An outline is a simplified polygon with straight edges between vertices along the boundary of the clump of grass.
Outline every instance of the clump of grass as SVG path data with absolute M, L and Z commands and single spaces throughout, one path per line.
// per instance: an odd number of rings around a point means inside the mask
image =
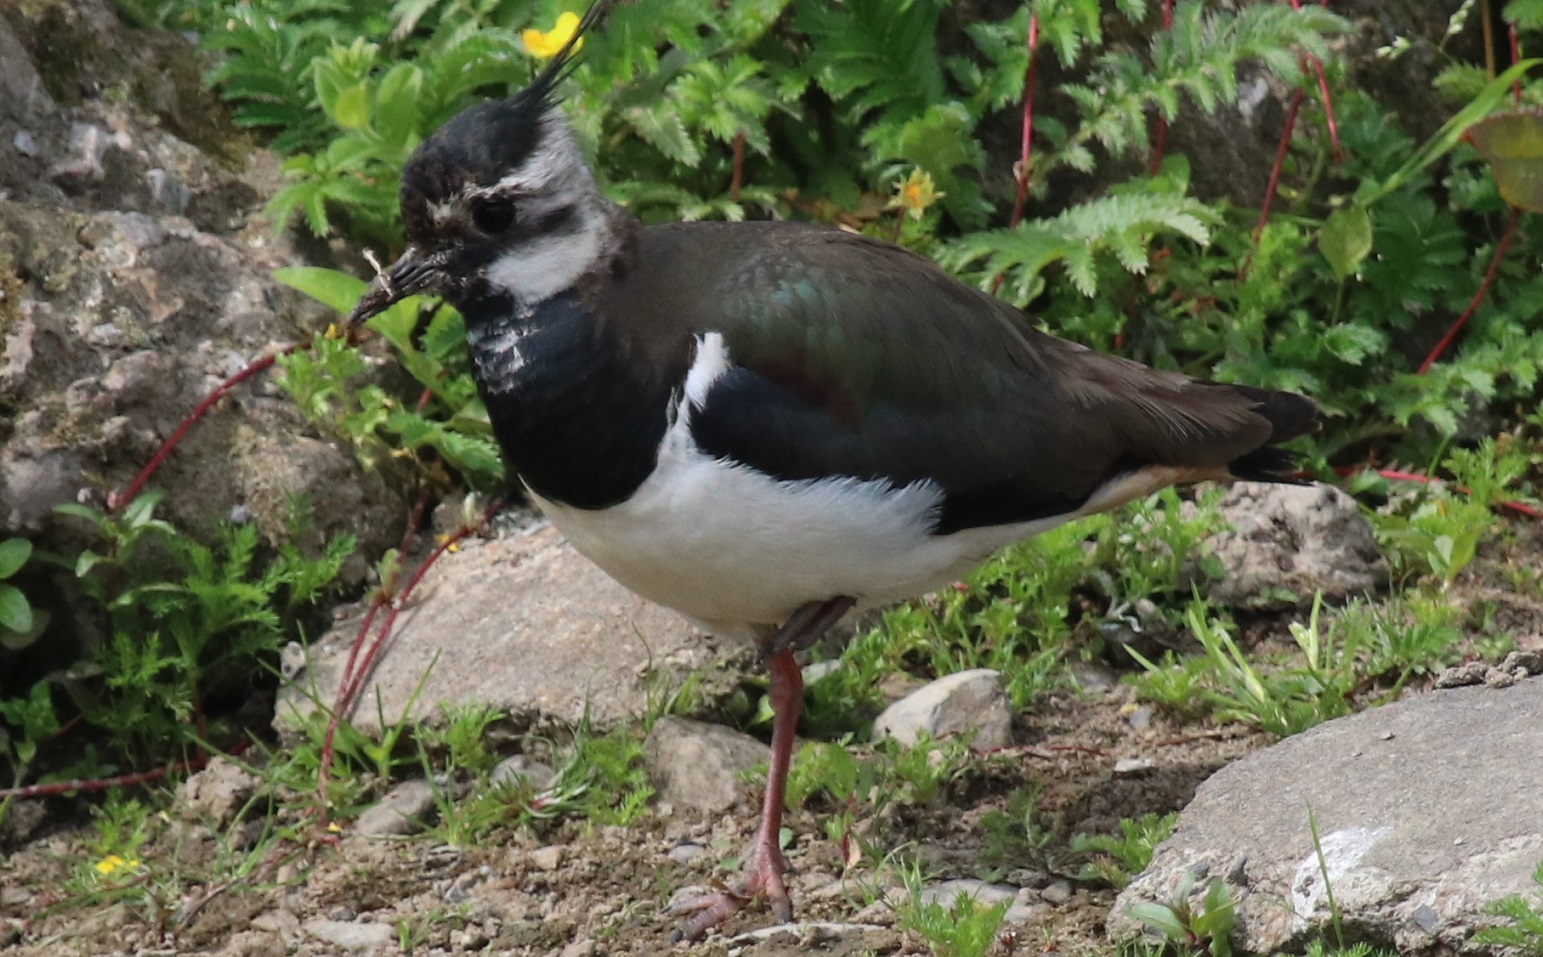
M 1145 670 L 1131 679 L 1140 696 L 1184 714 L 1208 713 L 1220 720 L 1245 724 L 1285 737 L 1357 709 L 1357 695 L 1376 688 L 1382 697 L 1393 696 L 1411 675 L 1423 672 L 1452 657 L 1462 636 L 1457 626 L 1461 611 L 1446 604 L 1413 596 L 1384 603 L 1357 602 L 1330 618 L 1325 615 L 1321 594 L 1315 597 L 1307 622 L 1289 623 L 1297 653 L 1263 666 L 1250 659 L 1237 644 L 1225 619 L 1215 615 L 1206 602 L 1193 602 L 1184 617 L 1202 649 L 1199 655 L 1181 660 L 1170 652 L 1155 663 L 1132 651 Z

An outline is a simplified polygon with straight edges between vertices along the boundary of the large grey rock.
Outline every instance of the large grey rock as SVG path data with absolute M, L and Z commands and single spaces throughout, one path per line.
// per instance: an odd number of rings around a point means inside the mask
M 1535 889 L 1529 877 L 1543 858 L 1543 747 L 1543 680 L 1529 679 L 1502 690 L 1483 688 L 1438 691 L 1321 725 L 1226 767 L 1200 787 L 1171 838 L 1157 849 L 1150 867 L 1119 896 L 1109 921 L 1110 934 L 1124 937 L 1140 930 L 1125 910 L 1138 901 L 1167 902 L 1184 871 L 1198 872 L 1200 892 L 1216 877 L 1226 880 L 1237 904 L 1236 944 L 1251 953 L 1299 952 L 1306 941 L 1332 934 L 1327 891 L 1331 891 L 1347 935 L 1408 954 L 1451 953 L 1462 949 L 1475 927 L 1493 920 L 1480 913 L 1487 902 Z M 1325 888 L 1308 815 L 1314 815 L 1330 886 Z
M 907 746 L 915 745 L 923 731 L 935 739 L 975 730 L 972 747 L 981 752 L 999 749 L 1008 745 L 1011 738 L 1011 709 L 998 672 L 988 669 L 972 669 L 943 677 L 927 684 L 886 708 L 875 721 L 872 733 L 876 739 L 892 738 Z
M 410 720 L 441 724 L 438 702 L 487 704 L 508 712 L 518 725 L 576 724 L 586 716 L 601 728 L 644 712 L 653 694 L 719 662 L 718 645 L 677 615 L 632 594 L 574 551 L 549 525 L 507 538 L 476 543 L 441 557 L 408 601 L 350 720 L 362 733 L 379 734 L 379 713 L 394 723 L 406 713 Z M 281 689 L 275 724 L 283 731 L 295 729 L 297 718 L 314 710 L 314 698 L 331 705 L 363 610 L 358 609 L 309 648 L 306 667 Z M 709 698 L 726 689 L 705 680 L 701 689 Z
M 0 4 L 0 538 L 25 534 L 43 551 L 73 555 L 93 534 L 82 521 L 56 518 L 53 507 L 66 501 L 104 505 L 109 490 L 124 488 L 178 424 L 215 386 L 279 345 L 308 338 L 335 316 L 272 279 L 273 269 L 303 263 L 290 235 L 276 237 L 262 207 L 283 181 L 275 157 L 255 148 L 201 78 L 206 65 L 189 39 L 167 31 L 129 29 L 117 18 L 110 0 Z M 309 547 L 337 533 L 353 534 L 370 559 L 398 541 L 407 510 L 401 493 L 382 474 L 367 474 L 350 450 L 315 432 L 266 374 L 234 388 L 189 434 L 153 477 L 152 486 L 169 492 L 158 513 L 200 538 L 231 517 L 253 523 L 270 543 L 287 537 L 298 500 L 310 504 Z M 33 563 L 25 587 L 53 618 L 46 640 L 19 653 L 0 651 L 0 697 L 10 697 L 52 669 L 67 667 L 100 638 L 86 603 L 73 602 L 74 576 Z
M 1210 600 L 1234 607 L 1260 609 L 1311 601 L 1316 591 L 1322 591 L 1326 600 L 1341 601 L 1374 591 L 1386 583 L 1389 569 L 1374 540 L 1371 527 L 1350 495 L 1331 485 L 1295 486 L 1245 482 L 1232 485 L 1218 506 L 1221 517 L 1231 527 L 1207 539 L 1206 548 L 1222 562 L 1225 576 L 1201 585 Z
M 746 788 L 739 778 L 741 773 L 769 760 L 769 747 L 750 736 L 723 726 L 667 716 L 656 722 L 645 743 L 644 754 L 650 777 L 656 787 L 658 800 L 705 814 L 719 814 L 745 802 Z

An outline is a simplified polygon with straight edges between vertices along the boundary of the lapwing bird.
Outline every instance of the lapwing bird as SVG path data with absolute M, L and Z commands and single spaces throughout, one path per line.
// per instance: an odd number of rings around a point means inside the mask
M 757 642 L 768 660 L 774 720 L 771 760 L 759 830 L 740 886 L 692 901 L 677 937 L 696 938 L 752 900 L 766 902 L 779 922 L 792 919 L 778 837 L 803 684 L 792 652 L 807 647 L 849 611 L 908 599 L 954 582 L 1005 545 L 1175 484 L 1238 479 L 1287 481 L 1296 466 L 1278 445 L 1317 428 L 1316 405 L 1299 395 L 1202 381 L 1101 354 L 1040 332 L 1015 308 L 951 278 L 926 257 L 866 236 L 794 222 L 684 223 L 645 227 L 600 191 L 569 129 L 556 92 L 574 51 L 572 40 L 528 87 L 506 99 L 469 106 L 420 144 L 404 169 L 399 202 L 408 245 L 362 297 L 349 318 L 359 324 L 409 294 L 440 295 L 464 316 L 472 368 L 508 468 L 574 547 L 623 584 L 717 634 Z

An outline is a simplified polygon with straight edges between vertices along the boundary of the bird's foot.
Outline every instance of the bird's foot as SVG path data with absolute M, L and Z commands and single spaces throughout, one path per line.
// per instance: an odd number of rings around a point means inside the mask
M 787 923 L 792 921 L 792 904 L 783 878 L 788 868 L 782 853 L 773 843 L 757 839 L 754 859 L 747 870 L 743 881 L 732 889 L 726 889 L 681 901 L 670 910 L 673 915 L 685 915 L 685 919 L 670 938 L 672 943 L 698 940 L 710 929 L 719 925 L 753 902 L 764 900 L 769 907 L 776 923 Z

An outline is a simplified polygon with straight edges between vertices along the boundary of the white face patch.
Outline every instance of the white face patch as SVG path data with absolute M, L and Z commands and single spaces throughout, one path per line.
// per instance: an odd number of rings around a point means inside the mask
M 485 277 L 489 285 L 527 306 L 543 301 L 572 287 L 582 275 L 596 268 L 610 251 L 611 226 L 607 203 L 600 194 L 560 111 L 554 107 L 542 118 L 539 146 L 518 169 L 507 172 L 498 182 L 467 196 L 513 196 L 520 219 L 533 222 L 555 215 L 564 220 L 559 231 L 531 236 L 507 248 L 486 268 Z
M 523 305 L 541 302 L 572 287 L 582 275 L 596 267 L 601 258 L 605 228 L 603 219 L 595 213 L 580 213 L 581 223 L 577 231 L 531 239 L 502 253 L 487 269 L 486 279 L 493 288 L 507 293 Z

